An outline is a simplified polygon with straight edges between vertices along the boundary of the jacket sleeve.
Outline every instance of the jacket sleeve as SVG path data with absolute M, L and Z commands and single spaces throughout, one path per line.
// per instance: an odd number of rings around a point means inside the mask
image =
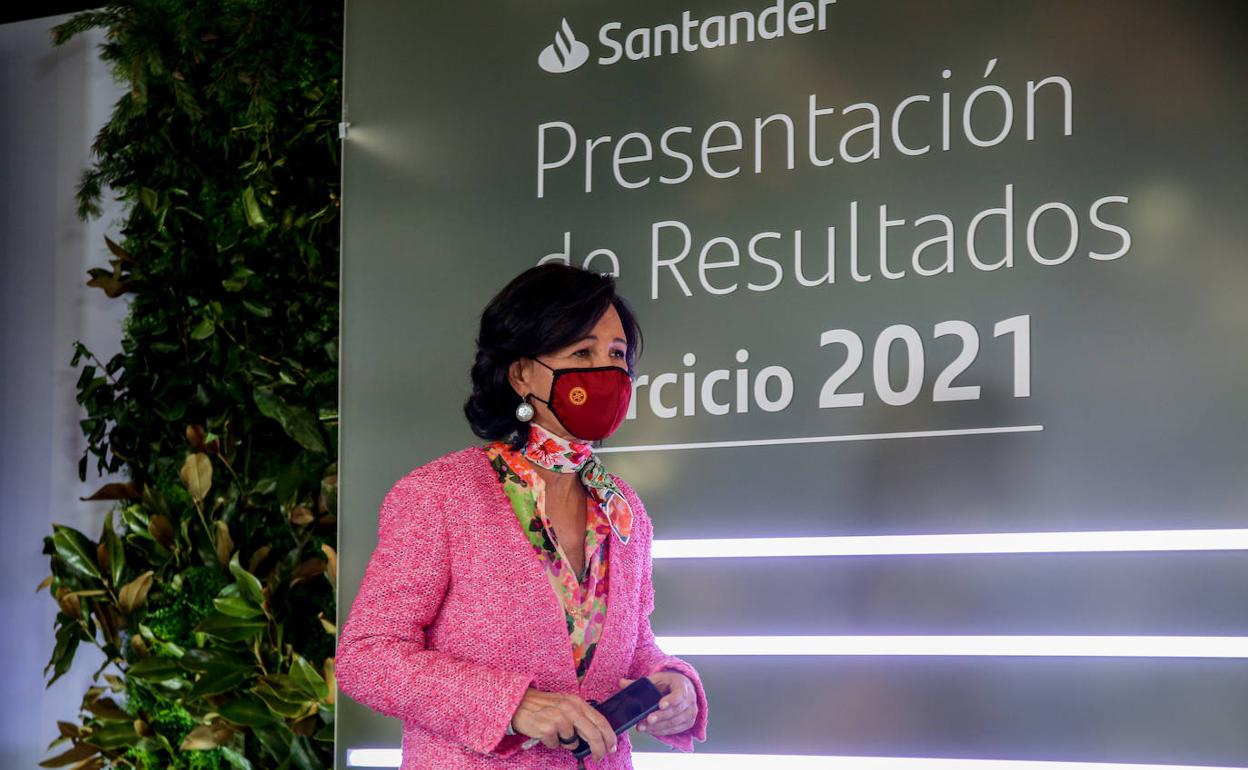
M 445 499 L 422 483 L 416 471 L 397 482 L 385 496 L 379 512 L 378 541 L 337 642 L 336 672 L 339 689 L 356 701 L 379 713 L 418 725 L 480 753 L 514 754 L 513 741 L 503 741 L 505 729 L 534 677 L 527 673 L 506 671 L 426 647 L 425 627 L 438 612 L 450 580 L 450 545 L 444 519 Z
M 698 712 L 691 727 L 679 733 L 652 737 L 682 751 L 693 751 L 693 739 L 705 742 L 708 711 L 707 701 L 701 680 L 696 670 L 682 659 L 665 654 L 656 643 L 649 619 L 654 607 L 654 591 L 652 581 L 651 548 L 653 527 L 635 492 L 623 482 L 620 487 L 630 494 L 630 503 L 634 509 L 634 530 L 635 542 L 630 541 L 628 546 L 641 548 L 642 574 L 638 631 L 634 655 L 627 678 L 634 679 L 662 670 L 677 671 L 690 679 L 695 690 Z

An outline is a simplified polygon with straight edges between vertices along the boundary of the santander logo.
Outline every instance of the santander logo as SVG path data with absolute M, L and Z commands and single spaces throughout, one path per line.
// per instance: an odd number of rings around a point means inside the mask
M 560 28 L 556 33 L 554 43 L 545 47 L 541 52 L 538 58 L 538 64 L 544 70 L 551 73 L 565 73 L 576 69 L 585 63 L 589 57 L 589 49 L 587 45 L 576 39 L 565 17 L 561 23 Z
M 830 9 L 838 0 L 771 0 L 760 9 L 697 17 L 690 11 L 682 11 L 678 18 L 651 26 L 627 28 L 620 21 L 609 21 L 598 27 L 597 42 L 602 53 L 595 62 L 606 67 L 624 61 L 637 61 L 654 57 L 693 53 L 697 51 L 824 31 L 828 27 Z M 555 74 L 571 72 L 585 64 L 590 58 L 590 48 L 575 37 L 567 20 L 563 18 L 552 44 L 546 46 L 538 57 L 538 64 L 544 71 Z

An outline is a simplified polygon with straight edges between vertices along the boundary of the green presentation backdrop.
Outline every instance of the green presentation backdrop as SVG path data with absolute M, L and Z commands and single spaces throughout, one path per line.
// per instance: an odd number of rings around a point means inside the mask
M 375 540 L 376 506 L 397 478 L 440 454 L 477 442 L 462 416 L 479 310 L 513 275 L 546 258 L 613 272 L 647 336 L 630 418 L 603 446 L 604 461 L 636 487 L 656 525 L 656 539 L 1244 528 L 1248 302 L 1243 5 L 1237 2 L 896 2 L 412 2 L 372 0 L 347 4 L 340 601 L 344 616 Z M 1248 765 L 1248 660 L 1206 658 L 694 655 L 713 708 L 706 751 Z M 1248 565 L 1241 550 L 1157 552 L 655 559 L 657 635 L 929 635 L 1248 636 Z M 341 748 L 398 744 L 400 726 L 346 702 L 339 715 Z M 643 736 L 637 751 L 664 750 Z

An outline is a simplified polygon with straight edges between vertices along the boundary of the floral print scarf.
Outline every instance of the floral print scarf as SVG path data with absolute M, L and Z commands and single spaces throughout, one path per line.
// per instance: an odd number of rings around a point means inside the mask
M 564 610 L 578 680 L 582 680 L 588 670 L 605 622 L 608 587 L 608 540 L 613 529 L 621 546 L 626 544 L 631 533 L 632 513 L 627 500 L 593 453 L 589 443 L 568 440 L 548 432 L 536 423 L 530 423 L 529 437 L 523 450 L 518 452 L 502 441 L 489 442 L 484 448 L 526 536 L 545 572 Z M 563 473 L 578 472 L 588 491 L 583 574 L 577 575 L 557 541 L 554 528 L 545 511 L 545 482 L 536 470 L 536 466 Z

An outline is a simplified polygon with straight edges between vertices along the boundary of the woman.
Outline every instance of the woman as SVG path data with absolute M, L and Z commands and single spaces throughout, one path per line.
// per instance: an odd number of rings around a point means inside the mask
M 360 703 L 403 721 L 402 768 L 631 768 L 628 734 L 618 736 L 587 700 L 602 701 L 640 676 L 648 676 L 663 694 L 660 708 L 636 728 L 675 748 L 691 752 L 693 739 L 705 741 L 707 704 L 698 673 L 686 662 L 661 652 L 652 634 L 651 522 L 632 487 L 606 469 L 591 444 L 615 431 L 627 413 L 642 335 L 633 315 L 610 277 L 555 263 L 527 269 L 494 297 L 483 312 L 465 414 L 482 443 L 445 454 L 409 472 L 387 492 L 380 508 L 377 544 L 339 638 L 336 663 L 339 689 Z M 580 736 L 590 745 L 591 755 L 578 763 L 571 751 Z

